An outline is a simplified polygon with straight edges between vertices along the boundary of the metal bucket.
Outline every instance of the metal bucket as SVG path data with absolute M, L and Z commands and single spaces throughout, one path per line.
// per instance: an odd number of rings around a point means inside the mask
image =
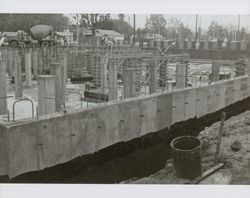
M 199 139 L 195 137 L 189 136 L 182 136 L 176 138 L 172 140 L 171 144 L 173 161 L 175 170 L 178 177 L 189 179 L 192 179 L 202 174 L 201 155 L 201 143 Z

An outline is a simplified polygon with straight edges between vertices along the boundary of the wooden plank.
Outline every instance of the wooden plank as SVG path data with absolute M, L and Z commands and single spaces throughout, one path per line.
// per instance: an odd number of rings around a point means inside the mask
M 197 184 L 199 183 L 204 179 L 210 175 L 224 166 L 224 164 L 222 163 L 218 163 L 218 164 L 209 169 L 203 173 L 202 174 L 202 175 L 197 177 L 191 181 L 185 184 Z

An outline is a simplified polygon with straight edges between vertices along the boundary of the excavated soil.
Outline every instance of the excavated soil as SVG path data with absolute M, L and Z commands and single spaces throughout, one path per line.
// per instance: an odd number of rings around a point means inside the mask
M 223 167 L 199 183 L 202 184 L 250 184 L 250 110 L 239 115 L 226 120 L 224 124 L 223 133 L 219 155 L 218 162 L 224 163 Z M 206 127 L 198 136 L 202 143 L 201 155 L 202 157 L 202 166 L 203 172 L 214 166 L 214 156 L 216 148 L 218 133 L 220 125 L 220 122 L 217 122 L 210 126 L 211 127 Z M 152 175 L 140 179 L 136 178 L 130 179 L 121 183 L 154 184 L 184 184 L 191 181 L 185 179 L 181 179 L 175 175 L 175 170 L 173 164 L 173 160 L 167 160 L 165 167 L 159 171 Z M 239 142 L 241 147 L 239 151 L 232 151 L 231 146 L 235 141 Z

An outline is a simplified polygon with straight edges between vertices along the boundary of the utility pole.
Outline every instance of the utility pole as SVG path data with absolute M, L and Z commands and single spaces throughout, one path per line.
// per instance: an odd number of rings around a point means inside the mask
M 182 38 L 182 34 L 181 36 L 182 32 L 182 23 L 180 23 L 179 32 L 179 39 L 181 42 Z
M 200 14 L 199 27 L 199 32 L 198 30 L 199 34 L 198 37 L 200 42 L 201 38 L 201 16 Z
M 76 18 L 77 22 L 76 20 L 77 26 L 77 36 L 76 34 L 77 38 L 76 41 L 77 39 L 77 44 L 79 44 L 79 18 L 78 13 Z
M 158 15 L 158 33 L 160 36 L 160 15 Z
M 132 25 L 134 25 L 133 29 L 134 27 L 134 31 L 133 42 L 134 47 L 135 45 L 135 38 L 136 34 L 135 31 L 135 19 L 136 21 L 135 17 L 136 17 L 134 13 L 133 17 L 134 15 L 133 19 L 134 17 L 134 24 Z
M 197 31 L 198 19 L 198 15 L 196 13 L 196 20 L 195 33 L 195 44 L 197 41 Z
M 237 36 L 238 34 L 237 39 L 239 42 L 240 38 L 240 15 L 238 15 L 238 31 Z

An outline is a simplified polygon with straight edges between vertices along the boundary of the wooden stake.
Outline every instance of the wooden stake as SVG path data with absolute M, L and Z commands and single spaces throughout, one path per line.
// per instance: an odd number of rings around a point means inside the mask
M 223 128 L 226 115 L 226 112 L 222 112 L 221 116 L 221 120 L 220 125 L 219 132 L 217 140 L 216 151 L 215 153 L 214 164 L 216 164 L 218 160 L 219 153 L 221 142 L 223 132 Z
M 204 179 L 213 173 L 218 170 L 225 165 L 222 163 L 220 163 L 216 165 L 209 169 L 203 173 L 202 174 L 202 175 L 197 177 L 191 181 L 186 183 L 187 184 L 197 184 L 199 183 Z

